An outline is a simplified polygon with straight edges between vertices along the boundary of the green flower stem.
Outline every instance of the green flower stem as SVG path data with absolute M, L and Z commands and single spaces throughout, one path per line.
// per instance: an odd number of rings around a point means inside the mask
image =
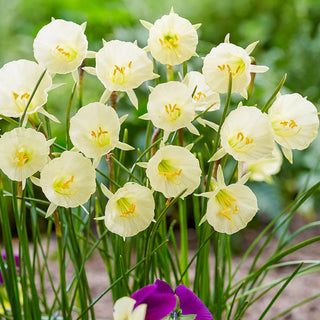
M 186 200 L 183 200 L 179 199 L 179 214 L 180 220 L 179 218 L 180 226 L 180 269 L 185 270 L 188 264 L 188 238 L 187 213 Z M 186 274 L 182 277 L 182 283 L 188 287 L 190 286 L 189 277 L 188 278 L 188 273 L 184 273 Z
M 167 82 L 172 81 L 174 81 L 174 75 L 173 66 L 169 65 L 166 65 L 166 72 Z
M 46 68 L 41 75 L 38 81 L 37 82 L 35 87 L 30 97 L 24 110 L 19 122 L 19 127 L 21 127 L 24 121 L 24 119 L 26 115 L 28 108 L 41 82 L 46 72 Z
M 152 247 L 154 244 L 154 242 L 157 230 L 158 229 L 162 219 L 164 218 L 166 213 L 179 199 L 181 195 L 185 193 L 186 189 L 185 189 L 175 198 L 168 204 L 167 204 L 161 212 L 157 219 L 157 220 L 154 224 L 150 234 L 149 240 L 147 244 L 146 253 L 145 257 L 146 259 L 144 271 L 145 276 L 144 279 L 144 285 L 150 284 L 149 283 L 149 274 L 151 261 L 152 251 Z
M 187 61 L 184 61 L 183 64 L 183 77 L 184 79 L 187 74 L 188 72 L 188 66 Z
M 69 133 L 70 129 L 70 116 L 72 103 L 75 92 L 77 85 L 77 83 L 74 83 L 71 94 L 69 98 L 66 114 L 66 149 L 69 150 L 70 148 L 70 137 Z
M 1 263 L 1 267 L 5 285 L 8 294 L 8 298 L 12 309 L 12 315 L 14 319 L 21 320 L 21 305 L 19 297 L 18 284 L 18 279 L 16 270 L 16 266 L 13 252 L 12 239 L 11 228 L 7 210 L 4 202 L 2 181 L 0 175 L 0 212 L 1 210 L 0 218 L 0 222 L 2 230 L 2 234 L 6 256 L 6 263 L 8 267 L 7 272 L 5 271 L 3 263 Z
M 85 67 L 86 63 L 86 59 L 84 59 L 78 70 L 79 74 L 78 92 L 78 108 L 80 109 L 83 105 L 83 84 L 84 72 L 83 68 Z
M 276 97 L 278 93 L 279 93 L 285 82 L 287 74 L 285 74 L 279 84 L 270 98 L 267 102 L 265 106 L 263 107 L 261 111 L 263 112 L 267 112 L 271 105 L 273 101 Z
M 22 199 L 20 200 L 16 198 L 16 194 L 21 192 L 21 182 L 18 183 L 18 188 L 16 188 L 17 183 L 13 182 L 12 185 L 13 199 L 13 209 L 16 225 L 17 232 L 18 234 L 21 253 L 22 257 L 20 258 L 22 262 L 22 271 L 20 275 L 23 288 L 24 301 L 23 308 L 29 312 L 32 310 L 32 315 L 36 318 L 40 318 L 41 314 L 39 304 L 39 299 L 36 287 L 35 286 L 35 270 L 36 269 L 32 268 L 28 242 L 29 244 L 28 238 L 26 220 L 26 212 L 24 202 L 24 191 L 22 194 Z M 28 297 L 28 286 L 30 286 L 31 292 L 31 297 Z

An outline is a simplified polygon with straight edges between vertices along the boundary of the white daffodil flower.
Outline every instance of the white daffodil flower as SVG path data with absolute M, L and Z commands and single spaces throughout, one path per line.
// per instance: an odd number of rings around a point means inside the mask
M 313 140 L 317 137 L 319 125 L 319 120 L 316 107 L 309 101 L 297 93 L 289 94 L 279 96 L 269 109 L 268 114 L 273 130 L 274 138 L 281 146 L 287 158 L 292 161 L 292 155 L 291 150 L 294 149 L 302 150 L 307 148 Z
M 210 225 L 218 232 L 222 233 L 231 234 L 235 233 L 244 228 L 253 218 L 258 210 L 257 201 L 256 197 L 249 187 L 246 186 L 239 182 L 226 186 L 224 180 L 223 173 L 220 165 L 218 169 L 216 187 L 214 191 L 200 194 L 202 196 L 209 198 L 207 205 L 207 209 L 206 213 L 200 222 L 200 224 L 207 220 Z
M 91 103 L 81 108 L 70 120 L 70 138 L 74 146 L 80 151 L 84 153 L 86 157 L 93 158 L 99 160 L 104 155 L 110 152 L 116 147 L 126 150 L 132 150 L 132 147 L 124 143 L 119 142 L 120 120 L 115 110 L 110 107 L 98 102 Z
M 159 76 L 153 73 L 153 63 L 148 57 L 146 52 L 133 43 L 116 40 L 113 40 L 108 42 L 104 42 L 103 48 L 98 51 L 96 55 L 96 67 L 95 72 L 99 80 L 102 82 L 106 89 L 103 100 L 107 100 L 112 91 L 122 91 L 127 93 L 133 105 L 138 109 L 138 102 L 135 94 L 133 90 L 141 85 L 145 81 L 158 77 Z
M 229 113 L 224 122 L 221 129 L 221 144 L 222 148 L 209 160 L 211 161 L 218 160 L 227 153 L 233 156 L 237 161 L 252 161 L 264 158 L 272 158 L 272 152 L 274 148 L 274 142 L 271 124 L 266 114 L 264 114 L 256 107 L 241 106 Z
M 272 158 L 268 159 L 260 159 L 256 161 L 251 161 L 244 164 L 247 169 L 248 172 L 250 172 L 250 180 L 259 181 L 264 181 L 268 183 L 272 183 L 273 182 L 272 175 L 273 175 L 277 174 L 280 170 L 283 160 L 282 154 L 277 146 L 275 144 L 275 147 L 272 153 Z
M 102 184 L 102 189 L 109 200 L 106 205 L 104 218 L 107 229 L 125 238 L 133 236 L 146 229 L 154 219 L 155 204 L 152 192 L 149 188 L 145 187 L 133 182 L 129 182 L 119 189 L 113 194 L 104 186 Z
M 148 113 L 142 116 L 141 118 L 151 120 L 154 126 L 164 130 L 166 136 L 171 132 L 181 128 L 187 127 L 192 132 L 199 134 L 191 122 L 195 116 L 195 109 L 190 91 L 186 85 L 180 82 L 174 81 L 164 83 L 160 84 L 153 88 L 149 96 L 147 107 Z
M 157 151 L 147 164 L 146 174 L 153 189 L 162 193 L 168 198 L 173 197 L 177 197 L 183 190 L 187 189 L 181 197 L 182 198 L 190 194 L 199 186 L 200 182 L 201 171 L 198 159 L 187 149 L 183 147 L 168 145 L 169 146 L 164 146 Z
M 25 182 L 26 179 L 42 169 L 45 165 L 47 163 L 50 150 L 49 148 L 53 141 L 54 140 L 47 141 L 42 133 L 36 131 L 30 128 L 19 127 L 3 134 L 0 140 L 0 169 L 12 180 Z
M 206 83 L 204 77 L 202 73 L 195 71 L 190 71 L 186 76 L 182 82 L 187 85 L 190 91 L 193 96 L 193 102 L 195 106 L 195 111 L 204 111 L 210 107 L 208 112 L 218 110 L 220 107 L 220 98 L 218 93 L 213 92 L 210 88 Z
M 61 206 L 67 208 L 81 206 L 88 201 L 90 197 L 96 190 L 95 177 L 95 170 L 90 160 L 78 152 L 64 151 L 60 157 L 52 160 L 43 168 L 41 172 L 39 184 L 47 198 L 52 203 L 48 209 L 47 216 L 53 213 L 57 206 Z
M 136 302 L 137 301 L 129 297 L 122 297 L 115 302 L 113 310 L 113 319 L 116 320 L 144 320 L 146 314 L 147 304 L 141 304 L 134 308 Z
M 171 11 L 170 14 L 162 16 L 161 18 L 155 21 L 154 25 L 141 20 L 143 25 L 149 29 L 148 48 L 154 58 L 162 64 L 175 65 L 181 64 L 183 62 L 190 59 L 194 55 L 196 55 L 196 49 L 198 42 L 198 36 L 196 30 L 200 25 L 193 26 L 187 19 L 181 17 L 177 14 Z
M 0 69 L 0 113 L 8 117 L 20 117 L 23 113 L 35 87 L 40 77 L 44 71 L 43 67 L 32 61 L 20 59 L 22 60 L 13 61 L 6 64 Z M 31 102 L 28 107 L 26 114 L 31 114 L 37 112 L 46 114 L 45 110 L 41 107 L 47 102 L 48 91 L 52 88 L 52 78 L 46 73 L 42 79 L 33 97 Z
M 85 26 L 86 24 L 79 25 L 73 22 L 58 19 L 53 21 L 41 28 L 36 37 L 33 44 L 35 58 L 38 62 L 41 65 L 53 74 L 57 73 L 60 74 L 64 74 L 75 71 L 81 64 L 84 58 L 86 58 L 88 44 L 87 39 L 84 33 Z
M 205 57 L 203 67 L 203 72 L 206 82 L 213 91 L 219 93 L 224 93 L 228 92 L 229 76 L 230 71 L 232 75 L 232 92 L 236 93 L 240 93 L 243 97 L 247 98 L 247 89 L 251 79 L 250 73 L 261 73 L 266 72 L 269 68 L 265 66 L 258 66 L 251 63 L 250 53 L 252 52 L 258 42 L 255 42 L 251 44 L 245 49 L 230 43 L 229 42 L 229 37 L 227 36 L 224 43 L 219 44 L 219 45 L 211 50 L 209 54 Z

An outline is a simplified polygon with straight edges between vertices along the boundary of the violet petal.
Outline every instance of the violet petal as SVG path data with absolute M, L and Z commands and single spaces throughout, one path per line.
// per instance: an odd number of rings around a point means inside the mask
M 169 284 L 168 284 L 164 281 L 160 280 L 156 280 L 155 283 L 156 287 L 156 291 L 154 292 L 159 293 L 163 293 L 174 294 L 173 290 L 172 289 Z
M 136 307 L 144 302 L 145 304 L 144 300 L 156 291 L 157 288 L 155 284 L 150 284 L 152 285 L 148 285 L 134 292 L 131 296 L 132 299 L 136 300 L 135 308 Z
M 212 315 L 207 308 L 199 298 L 189 289 L 184 285 L 180 285 L 176 288 L 175 292 L 176 294 L 179 298 L 180 304 L 180 308 L 182 311 L 182 315 L 194 314 L 198 314 L 195 320 L 213 320 L 213 316 Z
M 176 297 L 174 294 L 162 293 L 154 293 L 149 297 L 145 299 L 143 303 L 147 303 L 147 308 L 145 320 L 160 320 L 170 314 L 175 309 L 177 301 Z

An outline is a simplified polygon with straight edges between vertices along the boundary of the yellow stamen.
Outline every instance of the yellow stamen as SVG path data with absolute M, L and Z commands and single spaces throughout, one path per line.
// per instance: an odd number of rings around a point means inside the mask
M 198 93 L 194 95 L 194 100 L 199 101 L 201 98 L 202 95 L 205 99 L 206 98 L 206 94 L 201 92 L 200 90 L 199 92 L 196 92 Z
M 60 52 L 62 54 L 68 57 L 70 57 L 71 54 L 67 51 L 66 51 L 58 45 L 56 46 L 56 50 Z
M 20 152 L 18 152 L 16 158 L 17 156 L 18 161 L 17 165 L 19 166 L 23 166 L 30 158 L 30 155 L 24 153 L 26 152 L 22 151 Z
M 237 139 L 241 141 L 244 139 L 244 136 L 242 132 L 239 132 L 237 135 Z
M 121 213 L 120 217 L 124 217 L 127 218 L 130 214 L 134 216 L 134 217 L 138 217 L 136 216 L 138 215 L 134 214 L 136 207 L 136 205 L 132 204 L 131 204 L 129 208 L 130 209 L 126 211 L 122 211 L 122 215 Z
M 132 61 L 130 61 L 128 65 L 128 66 L 130 69 L 132 65 Z
M 74 181 L 74 175 L 72 175 L 70 179 L 63 183 L 57 183 L 57 187 L 58 186 L 64 190 L 66 189 L 70 189 L 70 185 L 68 185 Z
M 171 203 L 172 197 L 171 197 L 169 198 L 168 198 L 165 204 L 165 205 L 169 205 L 170 201 Z
M 13 95 L 15 100 L 17 100 L 17 99 L 19 96 L 20 95 L 14 92 L 12 92 Z
M 182 172 L 182 169 L 179 170 L 172 173 L 168 172 L 158 172 L 159 175 L 164 175 L 166 177 L 171 178 L 176 176 L 180 176 Z

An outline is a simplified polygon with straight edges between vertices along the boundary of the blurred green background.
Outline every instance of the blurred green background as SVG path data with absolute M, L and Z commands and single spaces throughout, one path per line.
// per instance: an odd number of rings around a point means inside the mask
M 305 96 L 318 107 L 320 100 L 319 56 L 320 50 L 320 1 L 316 0 L 202 0 L 198 1 L 186 0 L 90 0 L 86 1 L 72 0 L 0 0 L 1 15 L 0 24 L 0 66 L 14 59 L 34 59 L 32 48 L 33 40 L 40 28 L 50 22 L 51 17 L 74 21 L 80 24 L 87 20 L 86 34 L 89 42 L 89 50 L 99 50 L 102 45 L 101 39 L 109 40 L 116 39 L 128 41 L 138 40 L 139 47 L 146 46 L 148 31 L 139 22 L 139 18 L 152 22 L 169 12 L 172 6 L 179 15 L 188 19 L 194 24 L 202 22 L 202 27 L 198 30 L 199 38 L 198 53 L 202 58 L 215 46 L 222 42 L 227 33 L 231 33 L 231 42 L 244 47 L 257 40 L 261 40 L 253 53 L 258 65 L 269 65 L 270 71 L 257 77 L 252 101 L 261 106 L 267 101 L 284 74 L 288 74 L 282 93 L 297 92 Z M 307 151 L 294 152 L 294 165 L 290 166 L 285 160 L 282 171 L 272 186 L 262 183 L 252 185 L 258 195 L 260 208 L 271 216 L 278 213 L 281 207 L 296 195 L 298 191 L 320 179 L 318 164 L 320 157 L 320 142 L 318 138 Z M 49 97 L 48 110 L 58 116 L 63 121 L 64 113 L 72 87 L 71 75 L 56 78 L 54 82 L 67 82 L 68 84 L 52 92 Z M 103 91 L 103 87 L 95 77 L 85 74 L 84 87 L 84 104 L 98 100 Z M 130 111 L 131 115 L 126 123 L 130 132 L 134 132 L 132 139 L 143 142 L 144 122 L 136 119 L 137 115 L 131 106 L 126 107 L 127 97 L 122 100 L 124 105 L 123 114 Z M 320 205 L 320 196 L 312 198 L 302 210 L 309 220 L 316 218 L 316 212 Z M 147 96 L 145 92 L 146 85 L 136 91 L 141 107 L 139 114 L 144 113 Z M 55 129 L 54 134 L 59 135 L 58 142 L 63 144 L 64 134 L 64 125 Z M 192 59 L 192 66 L 201 70 L 201 60 Z

